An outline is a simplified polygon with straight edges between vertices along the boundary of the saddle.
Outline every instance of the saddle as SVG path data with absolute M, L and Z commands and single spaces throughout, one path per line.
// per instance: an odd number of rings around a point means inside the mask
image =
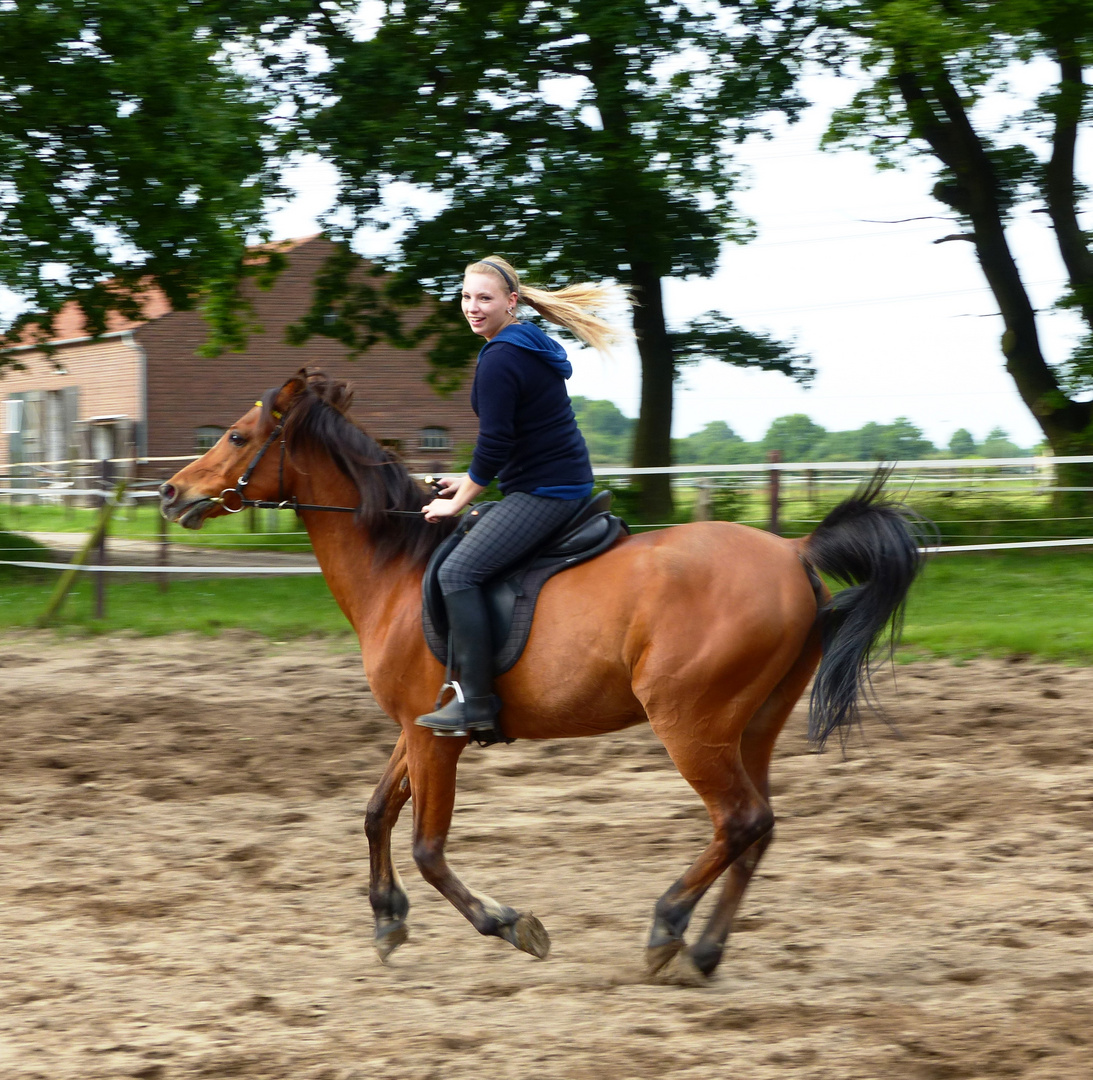
M 482 586 L 490 616 L 494 655 L 494 676 L 502 674 L 514 666 L 522 654 L 530 632 L 536 601 L 545 582 L 555 574 L 597 556 L 613 545 L 621 533 L 629 534 L 629 528 L 622 519 L 610 513 L 611 492 L 603 491 L 592 497 L 560 535 L 549 540 L 543 548 Z M 449 664 L 447 615 L 437 576 L 439 567 L 459 542 L 496 504 L 487 502 L 475 505 L 464 515 L 458 527 L 438 548 L 429 561 L 423 577 L 423 622 L 426 641 L 434 656 L 443 664 Z

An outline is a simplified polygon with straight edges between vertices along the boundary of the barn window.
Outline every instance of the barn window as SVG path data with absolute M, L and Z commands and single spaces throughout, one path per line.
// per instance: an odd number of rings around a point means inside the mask
M 22 398 L 9 398 L 4 403 L 3 434 L 16 434 L 22 432 L 22 426 L 24 402 Z
M 451 449 L 451 439 L 448 429 L 441 427 L 426 427 L 421 430 L 420 436 L 421 440 L 421 450 L 440 450 L 445 451 Z
M 199 454 L 203 454 L 214 446 L 224 434 L 225 428 L 217 426 L 208 425 L 195 428 L 195 449 Z

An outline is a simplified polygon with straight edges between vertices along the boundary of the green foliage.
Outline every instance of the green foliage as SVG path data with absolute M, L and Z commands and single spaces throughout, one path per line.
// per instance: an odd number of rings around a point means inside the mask
M 0 529 L 0 577 L 6 582 L 20 575 L 31 575 L 31 580 L 40 579 L 50 571 L 24 571 L 2 564 L 9 561 L 48 561 L 50 551 L 38 543 L 17 533 Z
M 1093 626 L 1084 605 L 1074 603 L 1074 597 L 1093 593 L 1093 562 L 1082 552 L 1023 552 L 1003 555 L 955 555 L 934 557 L 912 590 L 900 656 L 903 661 L 925 656 L 963 658 L 981 655 L 1023 655 L 1085 664 L 1093 654 Z M 70 597 L 58 633 L 98 633 L 152 635 L 185 632 L 215 635 L 236 628 L 278 639 L 321 634 L 340 647 L 355 647 L 352 632 L 320 577 L 172 581 L 168 593 L 160 593 L 157 582 L 114 575 L 108 583 L 106 620 L 94 620 L 91 581 L 83 580 Z M 32 626 L 56 580 L 50 571 L 31 577 L 24 571 L 12 571 L 0 592 L 0 629 Z
M 147 0 L 58 0 L 49 4 L 13 2 L 0 6 L 0 187 L 4 242 L 0 250 L 0 280 L 46 317 L 38 332 L 48 337 L 52 315 L 74 291 L 94 332 L 103 331 L 109 310 L 135 313 L 133 294 L 154 279 L 177 309 L 192 307 L 204 295 L 226 345 L 235 344 L 246 329 L 246 316 L 235 298 L 248 236 L 261 232 L 265 199 L 279 191 L 269 160 L 277 134 L 266 120 L 273 100 L 228 60 L 224 47 L 242 50 L 260 29 L 267 40 L 282 39 L 313 6 L 300 0 L 255 0 L 233 5 L 207 0 L 184 4 Z
M 739 480 L 721 478 L 702 482 L 700 489 L 705 491 L 705 500 L 709 519 L 723 521 L 737 521 L 743 518 L 749 507 L 749 494 Z
M 856 431 L 829 432 L 806 416 L 798 414 L 774 419 L 762 442 L 765 451 L 779 450 L 783 461 L 868 461 L 915 460 L 937 455 L 937 450 L 914 424 L 902 416 L 889 424 L 869 422 Z
M 1002 458 L 1030 456 L 1031 452 L 1020 448 L 1009 439 L 1007 433 L 1000 427 L 995 426 L 988 434 L 985 440 L 979 449 L 979 456 L 986 458 Z
M 310 543 L 296 514 L 286 511 L 249 509 L 242 513 L 213 519 L 198 531 L 184 531 L 172 525 L 168 533 L 169 542 L 199 547 L 219 547 L 228 550 L 259 550 L 297 552 L 310 550 Z M 3 526 L 15 533 L 87 533 L 93 529 L 101 511 L 95 508 L 37 505 L 9 505 L 2 508 Z M 159 505 L 148 501 L 120 508 L 110 519 L 110 536 L 156 543 L 160 534 Z M 39 547 L 25 535 L 16 535 L 16 542 L 21 546 Z M 24 553 L 12 558 L 37 559 L 41 556 Z
M 956 430 L 944 455 L 907 418 L 898 418 L 889 424 L 869 422 L 857 430 L 830 432 L 804 414 L 792 414 L 774 419 L 760 442 L 746 442 L 723 421 L 709 421 L 701 431 L 672 441 L 672 464 L 749 464 L 769 461 L 770 451 L 779 450 L 783 462 L 919 460 L 932 457 L 1031 457 L 1035 451 L 1016 446 L 1001 428 L 993 428 L 981 446 L 965 428 Z M 575 397 L 572 405 L 595 465 L 623 465 L 628 459 L 635 421 L 625 416 L 613 402 Z
M 776 418 L 770 425 L 762 441 L 762 447 L 768 454 L 773 451 L 779 452 L 783 461 L 799 461 L 810 460 L 810 455 L 826 433 L 825 429 L 804 414 L 795 414 Z
M 972 434 L 962 427 L 955 431 L 948 444 L 948 449 L 951 456 L 955 458 L 967 458 L 973 456 L 977 453 L 977 445 Z
M 909 660 L 925 656 L 962 659 L 978 656 L 1023 656 L 1088 665 L 1093 654 L 1093 623 L 1084 604 L 1075 602 L 1075 596 L 1088 596 L 1093 588 L 1093 562 L 1086 552 L 1021 552 L 998 554 L 956 554 L 933 557 L 910 594 L 900 658 Z
M 634 430 L 636 421 L 624 415 L 613 402 L 602 400 L 590 400 L 579 395 L 571 399 L 577 422 L 588 447 L 592 463 L 598 465 L 621 465 L 629 461 L 631 456 Z
M 640 492 L 627 478 L 607 477 L 596 477 L 594 490 L 609 490 L 612 494 L 612 512 L 627 521 L 629 525 L 662 524 L 658 522 L 646 522 L 640 496 Z
M 730 199 L 738 179 L 721 141 L 752 131 L 751 118 L 772 107 L 795 112 L 803 103 L 792 94 L 792 60 L 767 5 L 736 4 L 737 32 L 727 36 L 716 13 L 686 7 L 607 0 L 594 4 L 437 5 L 429 0 L 409 0 L 388 10 L 376 35 L 356 42 L 333 30 L 323 38 L 334 65 L 316 78 L 328 98 L 309 120 L 310 135 L 344 173 L 343 200 L 358 222 L 387 221 L 382 189 L 392 180 L 411 181 L 439 193 L 447 204 L 429 221 L 407 210 L 409 229 L 401 244 L 402 264 L 414 268 L 416 278 L 454 290 L 465 262 L 492 250 L 526 258 L 546 280 L 626 275 L 633 257 L 653 263 L 658 274 L 709 275 L 716 264 L 719 243 L 740 229 Z M 576 79 L 583 88 L 575 101 L 561 105 L 543 93 L 544 82 Z
M 961 487 L 946 493 L 922 493 L 911 490 L 908 500 L 916 511 L 936 524 L 940 545 L 987 543 L 1013 543 L 1027 541 L 1079 538 L 1090 536 L 1090 521 L 1089 517 L 1056 516 L 1049 496 L 1002 496 L 980 489 Z
M 808 357 L 795 351 L 791 345 L 776 340 L 765 334 L 746 330 L 721 313 L 712 311 L 690 321 L 684 328 L 670 335 L 677 366 L 700 362 L 707 359 L 715 359 L 737 366 L 746 366 L 765 371 L 776 371 L 789 376 L 802 385 L 809 385 L 816 373 Z
M 316 77 L 318 106 L 308 112 L 307 131 L 319 151 L 337 165 L 343 178 L 341 202 L 352 218 L 345 231 L 363 224 L 388 226 L 394 214 L 384 195 L 392 182 L 409 182 L 436 197 L 431 217 L 406 208 L 390 286 L 411 282 L 444 299 L 430 328 L 430 357 L 442 385 L 455 383 L 472 353 L 466 328 L 447 305 L 467 263 L 493 252 L 512 258 L 530 282 L 554 287 L 580 280 L 618 279 L 632 288 L 647 324 L 637 336 L 645 374 L 670 385 L 678 363 L 709 356 L 809 377 L 808 363 L 790 348 L 712 314 L 670 335 L 658 300 L 663 276 L 711 276 L 723 242 L 751 235 L 732 202 L 739 180 L 728 146 L 760 127 L 765 114 L 779 110 L 794 117 L 804 102 L 792 91 L 799 57 L 792 47 L 798 31 L 790 12 L 753 0 L 716 7 L 612 0 L 575 4 L 533 3 L 478 5 L 407 0 L 388 7 L 376 35 L 356 42 L 334 27 L 323 38 L 333 66 Z M 634 439 L 634 461 L 666 465 L 670 455 L 671 395 L 648 396 Z
M 700 431 L 684 438 L 673 440 L 673 464 L 744 464 L 764 460 L 762 448 L 747 442 L 733 431 L 724 421 L 711 421 Z
M 185 632 L 213 635 L 235 627 L 277 638 L 319 635 L 351 639 L 352 632 L 321 576 L 300 576 L 201 580 L 174 578 L 165 594 L 155 580 L 111 574 L 106 591 L 106 617 L 100 621 L 94 618 L 94 584 L 85 573 L 70 594 L 58 623 L 58 631 L 84 633 L 128 633 L 151 635 Z M 25 571 L 14 571 L 0 592 L 0 627 L 30 627 L 43 610 L 57 578 L 48 570 L 31 579 Z
M 1083 397 L 1093 385 L 1093 235 L 1080 224 L 1088 191 L 1075 174 L 1077 135 L 1091 116 L 1087 69 L 1093 61 L 1093 2 L 1089 0 L 1004 0 L 998 3 L 956 4 L 933 0 L 824 0 L 807 6 L 818 20 L 817 49 L 826 61 L 842 65 L 854 60 L 870 80 L 846 108 L 834 112 L 824 143 L 829 146 L 852 146 L 868 150 L 890 168 L 915 155 L 932 157 L 936 166 L 933 195 L 956 214 L 963 234 L 973 242 L 1006 324 L 1001 343 L 1007 367 L 1056 453 L 1086 454 L 1093 450 L 1093 404 Z M 1037 342 L 1035 308 L 1016 272 L 1006 233 L 1014 209 L 1025 205 L 1046 214 L 1068 278 L 1060 306 L 1076 311 L 1086 324 L 1086 334 L 1068 361 L 1049 365 Z M 1038 81 L 1047 74 L 1055 83 L 1022 112 L 1004 113 L 1007 80 L 1021 81 L 1024 68 Z
M 924 458 L 938 453 L 932 443 L 924 437 L 922 431 L 905 417 L 898 417 L 890 424 L 867 423 L 861 430 L 861 443 L 865 460 L 914 460 Z
M 1082 336 L 1060 372 L 1063 383 L 1068 392 L 1074 395 L 1084 394 L 1093 388 L 1093 329 L 1088 333 Z M 1093 307 L 1093 298 L 1087 306 Z M 1070 305 L 1060 304 L 1062 308 Z

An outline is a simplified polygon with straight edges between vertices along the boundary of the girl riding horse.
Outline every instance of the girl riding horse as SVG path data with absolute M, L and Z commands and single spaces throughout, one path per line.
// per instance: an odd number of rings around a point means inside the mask
M 462 309 L 472 331 L 485 339 L 475 372 L 470 401 L 481 425 L 471 464 L 464 478 L 442 480 L 440 494 L 422 510 L 428 522 L 438 522 L 456 516 L 497 477 L 504 497 L 461 541 L 441 566 L 438 576 L 452 638 L 456 695 L 447 705 L 417 718 L 417 724 L 450 736 L 492 730 L 502 702 L 492 691 L 493 644 L 482 584 L 533 551 L 570 522 L 592 491 L 593 474 L 586 445 L 579 431 L 564 383 L 573 372 L 564 348 L 533 324 L 517 321 L 516 308 L 521 301 L 597 348 L 611 340 L 611 327 L 592 313 L 615 295 L 611 286 L 578 285 L 554 292 L 521 285 L 514 267 L 495 255 L 466 267 L 462 290 Z

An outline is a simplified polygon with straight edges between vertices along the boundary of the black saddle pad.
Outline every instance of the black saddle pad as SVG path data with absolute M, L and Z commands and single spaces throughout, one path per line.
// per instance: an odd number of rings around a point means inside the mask
M 590 499 L 561 535 L 549 541 L 544 549 L 482 586 L 490 613 L 494 655 L 494 674 L 499 675 L 510 669 L 521 656 L 530 632 L 536 601 L 543 585 L 555 574 L 599 555 L 613 545 L 621 533 L 630 533 L 626 522 L 609 512 L 611 494 L 605 491 Z M 442 543 L 430 560 L 423 577 L 423 623 L 426 640 L 434 656 L 442 663 L 448 664 L 448 630 L 446 612 L 437 577 L 439 566 L 472 527 L 496 504 L 484 503 L 470 508 L 453 534 Z

